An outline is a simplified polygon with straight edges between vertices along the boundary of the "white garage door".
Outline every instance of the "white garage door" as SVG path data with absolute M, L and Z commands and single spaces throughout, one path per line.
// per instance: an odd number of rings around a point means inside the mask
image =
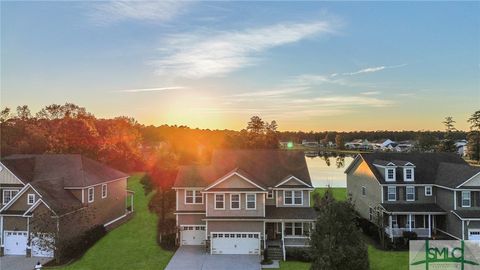
M 212 244 L 212 254 L 260 254 L 260 233 L 244 232 L 214 232 L 211 234 Z
M 31 246 L 32 247 L 31 254 L 34 257 L 54 257 L 54 251 L 53 247 L 54 243 L 54 237 L 48 234 L 35 234 L 37 235 L 32 235 Z
M 182 225 L 181 228 L 181 245 L 204 245 L 205 243 L 205 236 L 206 238 L 205 231 L 205 226 L 203 225 Z
M 26 231 L 5 231 L 4 234 L 4 249 L 5 255 L 26 255 L 27 239 L 28 239 Z
M 471 240 L 476 240 L 480 241 L 480 230 L 469 230 L 469 235 L 468 239 Z

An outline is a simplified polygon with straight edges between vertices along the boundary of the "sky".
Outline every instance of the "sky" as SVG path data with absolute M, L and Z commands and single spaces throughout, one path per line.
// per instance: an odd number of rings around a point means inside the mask
M 326 131 L 381 130 L 441 130 L 443 117 L 452 116 L 458 129 L 468 130 L 467 118 L 480 107 L 480 2 L 193 2 L 172 1 L 152 2 L 9 2 L 1 1 L 1 106 L 14 108 L 27 103 L 33 112 L 49 104 L 71 102 L 84 107 L 98 117 L 129 116 L 146 125 L 176 124 L 202 128 L 239 130 L 245 127 L 250 116 L 257 115 L 268 121 L 276 120 L 280 130 Z

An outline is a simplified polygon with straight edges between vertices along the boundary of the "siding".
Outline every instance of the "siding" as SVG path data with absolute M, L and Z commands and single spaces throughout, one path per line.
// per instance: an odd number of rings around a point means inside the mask
M 205 224 L 205 221 L 201 220 L 205 218 L 205 215 L 195 214 L 179 214 L 178 217 L 178 225 L 186 225 L 201 224 Z
M 7 209 L 11 210 L 20 211 L 25 211 L 29 209 L 32 205 L 28 205 L 27 202 L 28 193 L 29 194 L 34 194 L 35 196 L 35 200 L 36 202 L 39 198 L 39 196 L 30 186 L 17 200 L 16 198 L 15 202 Z
M 208 224 L 207 233 L 209 234 L 212 232 L 259 232 L 263 234 L 263 221 L 209 221 Z
M 347 192 L 351 195 L 353 202 L 355 206 L 355 210 L 364 218 L 369 219 L 369 207 L 375 207 L 381 203 L 381 194 L 382 190 L 378 182 L 366 163 L 361 159 L 361 160 L 347 175 Z M 366 196 L 362 196 L 361 189 L 362 191 L 362 186 L 366 186 Z
M 406 198 L 406 186 L 396 186 L 397 190 L 397 200 L 395 201 L 388 201 L 388 196 L 387 198 L 388 190 L 388 185 L 383 186 L 384 199 L 384 203 L 398 203 L 400 202 L 406 204 L 427 203 L 435 203 L 436 199 L 435 198 L 435 190 L 434 188 L 432 196 L 425 196 L 425 187 L 423 186 L 415 186 L 413 185 L 415 189 L 415 200 L 413 201 L 407 201 Z M 395 185 L 390 185 L 393 186 Z
M 101 194 L 102 185 L 98 185 L 94 187 L 94 202 L 88 204 L 89 211 L 93 216 L 91 219 L 91 224 L 104 224 L 117 218 L 125 214 L 126 212 L 126 197 L 127 195 L 126 190 L 127 180 L 123 179 L 117 181 L 111 182 L 107 184 L 107 197 L 102 199 Z M 88 196 L 88 192 L 85 190 L 85 196 Z M 85 200 L 86 203 L 89 200 Z
M 2 229 L 6 230 L 15 231 L 15 230 L 22 231 L 26 231 L 27 229 L 27 218 L 14 216 L 3 216 L 3 224 L 4 228 Z
M 285 205 L 284 202 L 284 192 L 283 190 L 279 190 L 275 192 L 277 196 L 276 195 L 277 204 L 278 202 L 278 207 L 309 207 L 309 191 L 307 190 L 302 190 L 303 194 L 303 204 L 301 205 Z M 296 190 L 298 190 L 297 188 Z
M 205 210 L 205 194 L 202 194 L 203 198 L 203 203 L 201 204 L 185 204 L 185 189 L 177 189 L 176 196 L 177 194 L 177 210 L 182 211 L 190 210 L 195 211 L 200 211 Z
M 236 175 L 233 175 L 231 176 L 220 183 L 214 186 L 214 188 L 258 188 L 242 178 Z
M 257 216 L 261 217 L 265 216 L 264 210 L 265 198 L 265 194 L 260 193 L 256 193 L 256 210 L 246 210 L 246 193 L 240 193 L 240 210 L 230 210 L 230 193 L 225 193 L 225 210 L 215 210 L 214 207 L 215 202 L 214 199 L 215 194 L 209 193 L 205 195 L 208 197 L 207 212 L 207 216 Z M 238 194 L 237 192 L 232 194 Z
M 23 183 L 17 179 L 15 175 L 13 174 L 0 162 L 0 167 L 1 165 L 2 169 L 0 172 L 0 184 L 22 184 L 23 186 Z

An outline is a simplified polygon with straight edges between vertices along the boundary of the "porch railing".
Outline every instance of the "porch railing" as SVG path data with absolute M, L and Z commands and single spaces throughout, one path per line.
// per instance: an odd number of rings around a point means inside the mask
M 416 233 L 418 237 L 429 237 L 429 228 L 393 228 L 387 227 L 386 226 L 385 231 L 389 236 L 398 237 L 402 237 L 404 231 L 411 231 Z

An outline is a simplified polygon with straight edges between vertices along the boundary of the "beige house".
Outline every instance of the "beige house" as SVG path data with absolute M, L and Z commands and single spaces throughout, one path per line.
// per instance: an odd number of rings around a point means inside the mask
M 127 216 L 131 209 L 127 209 L 126 201 L 133 198 L 127 190 L 127 175 L 93 160 L 77 155 L 43 154 L 45 155 L 15 155 L 2 159 L 0 167 L 0 255 L 20 255 L 46 257 L 54 257 L 55 247 L 83 233 L 96 225 L 113 226 Z
M 285 258 L 288 247 L 308 247 L 311 229 L 316 217 L 314 209 L 310 207 L 310 194 L 313 189 L 303 152 L 268 150 L 224 150 L 214 152 L 210 165 L 186 166 L 181 168 L 174 185 L 176 192 L 176 213 L 179 245 L 206 245 L 209 253 L 214 254 L 260 254 L 262 249 L 268 249 L 271 257 Z

